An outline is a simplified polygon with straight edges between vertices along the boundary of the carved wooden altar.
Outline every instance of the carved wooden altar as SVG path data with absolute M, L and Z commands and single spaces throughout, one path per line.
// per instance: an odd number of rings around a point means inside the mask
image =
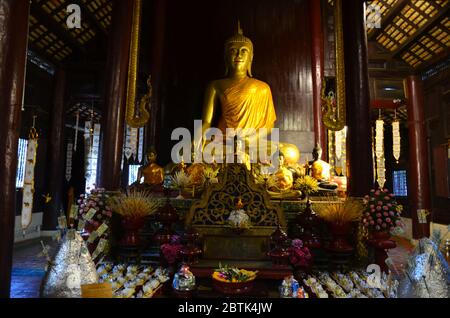
M 282 268 L 274 269 L 271 261 L 267 254 L 270 249 L 270 236 L 279 224 L 285 229 L 287 225 L 282 208 L 271 201 L 267 192 L 263 186 L 256 183 L 244 164 L 229 164 L 224 167 L 220 183 L 210 186 L 199 201 L 195 202 L 191 207 L 185 221 L 186 228 L 193 228 L 200 233 L 202 237 L 204 254 L 201 262 L 192 268 L 197 275 L 209 274 L 219 263 L 259 270 L 272 270 L 277 273 L 276 278 L 282 277 L 290 272 L 290 268 Z M 243 208 L 250 217 L 252 228 L 239 233 L 226 224 L 230 214 L 235 208 L 235 200 L 239 196 L 244 204 Z

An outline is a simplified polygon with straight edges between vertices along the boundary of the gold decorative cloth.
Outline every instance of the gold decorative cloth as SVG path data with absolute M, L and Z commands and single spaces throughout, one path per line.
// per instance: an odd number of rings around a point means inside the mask
M 273 128 L 276 120 L 276 115 L 271 91 L 269 85 L 261 81 L 251 78 L 245 78 L 238 81 L 232 86 L 225 90 L 220 97 L 222 109 L 222 115 L 219 122 L 218 128 L 225 132 L 227 128 L 255 128 L 253 129 L 265 128 L 269 129 Z

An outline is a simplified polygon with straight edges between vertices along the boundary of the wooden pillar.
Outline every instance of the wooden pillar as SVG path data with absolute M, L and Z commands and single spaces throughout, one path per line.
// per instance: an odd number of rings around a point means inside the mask
M 166 10 L 167 2 L 164 0 L 155 0 L 153 3 L 153 20 L 152 27 L 153 37 L 151 61 L 151 71 L 153 88 L 153 92 L 151 116 L 149 123 L 146 129 L 146 139 L 145 141 L 148 151 L 150 146 L 156 147 L 154 148 L 159 150 L 159 133 L 161 125 L 161 100 L 160 102 L 162 77 L 164 62 L 164 54 L 166 23 Z
M 0 5 L 0 109 L 2 117 L 2 123 L 0 127 L 0 244 L 0 298 L 8 298 L 10 294 L 12 258 L 14 239 L 14 228 L 16 208 L 16 190 L 15 185 L 16 177 L 18 142 L 25 81 L 25 73 L 28 27 L 29 8 L 30 4 L 29 0 L 1 0 Z
M 430 216 L 426 217 L 426 222 L 419 222 L 418 211 L 425 210 L 430 213 L 431 206 L 429 172 L 428 151 L 426 139 L 426 132 L 424 112 L 424 102 L 423 83 L 420 77 L 416 76 L 409 76 L 406 80 L 406 94 L 408 101 L 407 107 L 408 113 L 409 149 L 408 193 L 409 201 L 413 224 L 413 238 L 418 239 L 430 236 Z
M 365 25 L 364 6 L 363 0 L 346 0 L 343 9 L 344 45 L 345 63 L 345 79 L 346 89 L 347 111 L 348 138 L 347 143 L 347 171 L 349 179 L 348 186 L 348 192 L 350 196 L 361 197 L 368 194 L 373 185 L 373 170 L 371 142 L 370 117 L 370 98 L 368 68 L 368 56 L 367 37 Z
M 322 20 L 321 1 L 315 0 L 310 0 L 309 5 L 311 29 L 311 39 L 312 43 L 311 47 L 312 81 L 313 103 L 314 122 L 315 144 L 319 143 L 322 149 L 324 150 L 321 159 L 327 159 L 327 135 L 325 127 L 322 120 L 322 101 L 321 99 L 322 83 L 324 76 L 324 38 L 322 24 Z
M 111 30 L 107 64 L 107 70 L 103 124 L 103 131 L 101 153 L 101 166 L 99 170 L 100 176 L 99 182 L 100 186 L 109 190 L 116 190 L 120 189 L 121 181 L 121 168 L 124 133 L 125 112 L 126 106 L 126 90 L 127 84 L 132 18 L 133 14 L 134 0 L 115 0 L 113 7 L 113 18 L 111 26 Z
M 63 209 L 62 200 L 64 158 L 63 152 L 64 146 L 64 118 L 66 78 L 65 70 L 58 68 L 55 74 L 54 81 L 54 90 L 53 105 L 51 115 L 51 121 L 50 134 L 48 137 L 47 165 L 48 177 L 47 193 L 52 197 L 51 201 L 44 207 L 43 226 L 43 230 L 49 231 L 56 230 L 57 220 L 61 209 Z

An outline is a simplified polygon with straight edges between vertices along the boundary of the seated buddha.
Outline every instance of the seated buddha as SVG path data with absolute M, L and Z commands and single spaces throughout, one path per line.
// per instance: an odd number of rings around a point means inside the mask
M 285 159 L 284 155 L 280 152 L 279 161 L 279 166 L 278 170 L 274 174 L 272 183 L 269 187 L 269 191 L 268 191 L 272 198 L 297 198 L 301 196 L 301 192 L 293 189 L 294 181 L 294 176 L 292 171 L 287 167 L 285 163 Z
M 314 160 L 310 164 L 310 168 L 311 176 L 319 181 L 319 187 L 326 190 L 333 190 L 337 189 L 338 185 L 334 183 L 330 182 L 331 178 L 331 166 L 326 162 L 320 159 L 322 155 L 322 150 L 319 144 L 317 144 L 313 151 L 312 155 Z
M 209 85 L 206 91 L 202 118 L 203 124 L 202 128 L 204 132 L 213 125 L 218 128 L 225 134 L 227 128 L 242 129 L 256 129 L 265 128 L 269 130 L 273 128 L 276 120 L 276 115 L 271 90 L 268 84 L 262 81 L 256 79 L 252 77 L 253 44 L 250 39 L 244 36 L 239 24 L 237 33 L 226 41 L 225 46 L 226 78 L 213 81 Z
M 156 151 L 151 150 L 147 155 L 147 164 L 139 168 L 138 173 L 137 183 L 141 183 L 140 182 L 143 176 L 144 178 L 144 184 L 151 185 L 160 185 L 163 183 L 164 175 L 164 169 L 156 163 L 157 157 Z

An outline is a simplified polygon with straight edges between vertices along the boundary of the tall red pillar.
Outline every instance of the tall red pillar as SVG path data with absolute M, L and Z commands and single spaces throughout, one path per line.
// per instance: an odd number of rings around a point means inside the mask
M 311 29 L 311 53 L 312 75 L 313 110 L 314 120 L 315 144 L 319 143 L 323 150 L 322 159 L 326 159 L 327 155 L 327 136 L 325 127 L 322 120 L 322 101 L 321 99 L 322 83 L 324 76 L 324 39 L 322 21 L 321 0 L 310 0 L 309 5 Z
M 66 76 L 64 70 L 59 68 L 55 73 L 54 82 L 55 83 L 54 90 L 53 104 L 51 116 L 50 140 L 47 154 L 48 180 L 48 184 L 46 193 L 49 193 L 52 198 L 48 205 L 45 206 L 43 220 L 43 230 L 49 231 L 56 230 L 58 216 L 61 209 L 63 209 L 62 202 L 63 175 L 64 163 L 64 156 L 63 152 L 64 146 L 64 134 L 65 124 L 64 117 Z
M 8 298 L 10 294 L 12 259 L 14 239 L 14 232 L 16 205 L 16 190 L 15 185 L 16 177 L 18 144 L 25 79 L 25 72 L 27 45 L 29 9 L 30 4 L 29 0 L 1 0 L 0 5 L 0 110 L 2 116 L 2 123 L 0 127 L 0 244 L 0 298 Z
M 430 215 L 427 216 L 431 209 L 430 179 L 429 172 L 428 151 L 426 137 L 426 132 L 424 112 L 424 101 L 423 82 L 419 76 L 409 76 L 406 80 L 406 88 L 408 119 L 409 143 L 409 160 L 408 183 L 408 195 L 413 225 L 413 238 L 418 239 L 430 236 Z M 419 214 L 423 213 L 425 217 L 423 220 L 419 220 Z
M 349 179 L 348 184 L 348 192 L 350 196 L 358 197 L 362 197 L 367 194 L 373 186 L 373 167 L 371 141 L 370 118 L 370 97 L 368 67 L 368 53 L 367 36 L 365 24 L 364 5 L 364 0 L 344 0 L 343 5 L 344 48 L 345 62 L 345 78 L 346 90 L 348 135 L 347 146 L 347 174 Z
M 113 18 L 111 26 L 110 43 L 108 52 L 107 69 L 104 112 L 103 123 L 103 129 L 101 153 L 101 161 L 99 182 L 100 186 L 109 190 L 119 190 L 121 185 L 121 170 L 124 129 L 126 102 L 126 93 L 128 70 L 132 20 L 133 14 L 134 0 L 115 0 L 113 7 Z

